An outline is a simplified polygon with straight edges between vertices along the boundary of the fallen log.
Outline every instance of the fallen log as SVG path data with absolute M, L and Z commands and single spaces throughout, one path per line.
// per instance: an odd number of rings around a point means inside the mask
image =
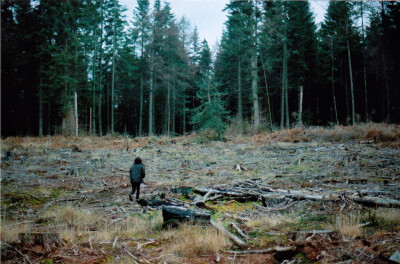
M 269 249 L 256 250 L 238 251 L 226 251 L 224 252 L 237 255 L 241 255 L 258 254 L 269 254 L 277 252 L 284 252 L 297 250 L 295 246 L 284 247 L 276 246 L 277 247 L 267 248 Z
M 400 208 L 400 200 L 394 200 L 396 199 L 367 196 L 364 195 L 369 193 L 361 190 L 361 192 L 364 196 L 360 197 L 356 196 L 349 196 L 344 193 L 339 194 L 335 193 L 307 193 L 296 190 L 272 189 L 265 191 L 261 189 L 257 189 L 255 185 L 253 189 L 233 188 L 224 188 L 224 190 L 219 189 L 219 190 L 208 188 L 193 188 L 194 192 L 204 195 L 210 192 L 217 195 L 221 195 L 224 197 L 241 202 L 258 201 L 260 196 L 264 205 L 269 205 L 282 202 L 288 198 L 295 200 L 327 201 L 333 202 L 337 202 L 343 199 L 343 197 L 358 203 L 368 206 L 389 207 Z M 379 191 L 377 192 L 384 194 L 383 192 Z
M 209 223 L 211 218 L 211 216 L 209 213 L 197 210 L 187 209 L 189 208 L 178 206 L 162 206 L 162 212 L 164 223 L 164 225 L 172 224 L 173 225 L 180 222 L 195 221 L 193 222 Z
M 355 202 L 360 203 L 367 206 L 374 206 L 389 207 L 400 208 L 400 201 L 388 198 L 384 198 L 374 197 L 362 196 L 364 197 L 347 197 L 351 200 Z
M 238 237 L 233 234 L 227 230 L 220 224 L 211 220 L 211 224 L 218 230 L 223 233 L 228 237 L 237 245 L 242 248 L 244 248 L 246 245 L 247 244 Z

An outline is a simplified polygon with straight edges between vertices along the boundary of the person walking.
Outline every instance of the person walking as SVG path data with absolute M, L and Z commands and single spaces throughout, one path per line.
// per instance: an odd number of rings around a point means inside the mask
M 136 200 L 140 199 L 139 198 L 140 192 L 140 184 L 143 183 L 143 178 L 145 178 L 145 168 L 140 157 L 136 157 L 133 164 L 130 169 L 130 181 L 132 186 L 132 190 L 129 195 L 129 201 L 133 201 L 132 195 L 136 192 Z

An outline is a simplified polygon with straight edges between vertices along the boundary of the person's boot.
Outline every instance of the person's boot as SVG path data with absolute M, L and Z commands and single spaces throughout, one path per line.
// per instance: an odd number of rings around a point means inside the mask
M 129 200 L 132 201 L 133 201 L 132 195 L 130 193 L 129 195 Z

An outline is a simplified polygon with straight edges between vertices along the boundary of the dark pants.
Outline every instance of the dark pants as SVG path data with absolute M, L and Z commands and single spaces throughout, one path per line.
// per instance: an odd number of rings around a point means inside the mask
M 132 191 L 130 192 L 130 196 L 132 196 L 135 192 L 136 190 L 136 197 L 137 201 L 139 199 L 140 191 L 140 183 L 135 182 L 131 182 L 132 187 Z

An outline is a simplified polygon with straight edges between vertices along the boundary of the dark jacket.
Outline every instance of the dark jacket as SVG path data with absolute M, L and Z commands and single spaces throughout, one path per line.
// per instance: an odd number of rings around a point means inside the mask
M 138 183 L 142 183 L 142 180 L 145 176 L 145 167 L 141 164 L 133 164 L 131 168 L 130 169 L 130 181 L 133 182 Z

